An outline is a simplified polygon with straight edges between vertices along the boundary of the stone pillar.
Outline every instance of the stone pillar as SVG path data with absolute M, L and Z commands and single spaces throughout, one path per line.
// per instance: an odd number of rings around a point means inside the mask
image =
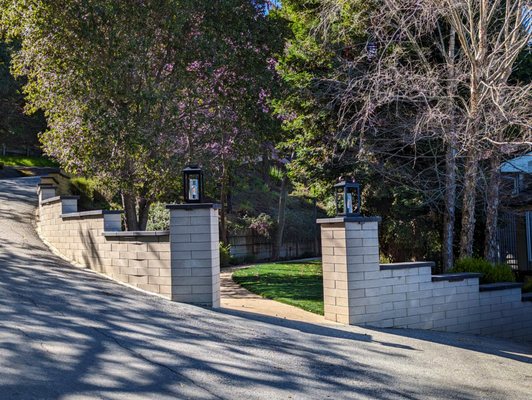
M 166 205 L 170 212 L 170 237 L 172 289 L 171 298 L 174 301 L 213 307 L 220 307 L 220 269 L 219 246 L 219 228 L 218 213 L 219 205 L 208 203 L 190 204 Z
M 39 205 L 45 200 L 52 198 L 56 196 L 56 191 L 57 187 L 55 185 L 49 184 L 41 184 L 43 183 L 39 184 L 38 185 L 37 189 L 39 201 Z
M 61 213 L 62 211 L 62 215 L 65 214 L 74 213 L 78 212 L 78 201 L 80 197 L 78 196 L 60 196 L 61 200 L 62 208 Z
M 321 226 L 324 298 L 324 313 L 326 319 L 347 324 L 363 324 L 372 322 L 374 316 L 378 321 L 381 310 L 379 296 L 373 297 L 372 291 L 379 290 L 377 279 L 380 273 L 378 237 L 378 223 L 381 217 L 339 217 L 335 218 L 320 219 L 317 221 Z

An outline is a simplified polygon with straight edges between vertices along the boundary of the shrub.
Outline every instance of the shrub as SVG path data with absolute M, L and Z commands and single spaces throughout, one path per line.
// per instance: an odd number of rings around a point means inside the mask
M 475 272 L 483 274 L 480 280 L 481 284 L 504 282 L 515 282 L 515 277 L 511 268 L 511 267 L 505 264 L 492 264 L 486 260 L 481 258 L 468 258 L 459 259 L 456 263 L 451 271 L 457 273 L 464 272 Z
M 146 229 L 149 231 L 168 230 L 170 226 L 170 214 L 168 209 L 166 209 L 165 203 L 155 202 L 150 207 L 147 225 Z
M 1 171 L 4 167 L 4 163 L 2 162 L 0 162 L 0 169 Z
M 392 262 L 391 258 L 381 252 L 379 255 L 379 261 L 381 264 L 385 264 L 392 263 Z
M 523 293 L 532 293 L 532 280 L 529 280 L 524 283 L 522 290 Z
M 491 271 L 491 275 L 490 279 L 494 282 L 515 282 L 516 278 L 514 273 L 512 269 L 509 265 L 502 263 L 494 264 Z
M 222 267 L 226 267 L 230 266 L 231 262 L 231 257 L 230 250 L 231 246 L 230 244 L 224 245 L 221 241 L 219 245 L 220 253 L 220 266 Z
M 271 233 L 275 224 L 275 223 L 271 216 L 265 213 L 261 213 L 256 217 L 245 216 L 244 219 L 248 225 L 248 228 L 255 232 L 259 235 L 267 238 L 271 238 Z
M 107 201 L 103 195 L 99 190 L 99 186 L 97 181 L 93 179 L 81 177 L 73 177 L 67 183 L 67 187 L 64 187 L 64 179 L 60 176 L 54 175 L 59 181 L 59 191 L 65 190 L 72 194 L 80 196 L 79 204 L 80 210 L 107 209 L 111 208 L 111 204 Z
M 94 197 L 96 189 L 96 184 L 94 180 L 89 179 L 81 177 L 75 177 L 70 180 L 72 187 L 72 192 L 78 195 L 86 197 L 90 202 L 94 201 Z

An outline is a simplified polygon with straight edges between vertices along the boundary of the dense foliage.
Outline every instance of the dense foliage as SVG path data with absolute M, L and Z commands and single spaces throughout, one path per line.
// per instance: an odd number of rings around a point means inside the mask
M 339 99 L 335 98 L 335 88 L 329 86 L 348 58 L 366 53 L 368 20 L 364 17 L 371 4 L 366 2 L 342 2 L 344 7 L 340 12 L 343 18 L 336 22 L 326 38 L 321 34 L 322 14 L 327 1 L 317 0 L 285 1 L 279 13 L 290 22 L 292 33 L 285 50 L 278 63 L 278 70 L 287 86 L 283 97 L 274 102 L 277 114 L 282 118 L 285 135 L 281 147 L 293 150 L 295 155 L 289 167 L 291 176 L 301 190 L 319 199 L 330 214 L 334 213 L 334 206 L 331 202 L 331 188 L 339 176 L 355 176 L 363 185 L 363 212 L 372 215 L 380 215 L 384 217 L 381 229 L 381 248 L 386 257 L 395 261 L 403 261 L 409 259 L 437 258 L 441 248 L 440 228 L 441 224 L 437 208 L 427 195 L 427 183 L 434 180 L 433 157 L 412 162 L 411 155 L 416 152 L 433 151 L 438 147 L 429 144 L 415 148 L 402 145 L 401 152 L 359 157 L 366 142 L 342 130 Z M 373 145 L 392 143 L 394 135 L 391 131 L 378 136 Z M 364 74 L 371 64 L 367 61 L 356 66 L 359 74 Z
M 11 62 L 11 53 L 16 43 L 9 45 L 7 43 L 0 41 L 0 144 L 5 144 L 13 148 L 20 147 L 26 145 L 37 145 L 37 133 L 44 130 L 46 126 L 44 117 L 41 113 L 37 113 L 33 116 L 29 116 L 24 113 L 24 100 L 21 91 L 22 82 L 15 79 L 10 72 Z
M 287 0 L 280 2 L 261 0 L 161 0 L 150 2 L 127 0 L 0 0 L 0 31 L 9 39 L 14 59 L 0 43 L 0 103 L 19 113 L 21 106 L 20 84 L 8 74 L 9 67 L 24 83 L 28 112 L 44 110 L 50 128 L 40 136 L 45 150 L 69 172 L 95 179 L 108 201 L 120 199 L 125 210 L 127 230 L 165 227 L 165 212 L 160 204 L 179 199 L 180 171 L 185 163 L 202 163 L 206 168 L 208 197 L 221 202 L 221 240 L 228 244 L 227 232 L 247 229 L 273 241 L 277 251 L 283 238 L 315 239 L 314 222 L 318 211 L 315 202 L 332 214 L 331 187 L 339 176 L 355 176 L 363 185 L 363 212 L 383 216 L 381 246 L 384 256 L 393 261 L 441 258 L 445 267 L 450 267 L 459 246 L 461 256 L 484 253 L 491 261 L 495 258 L 500 178 L 499 166 L 503 159 L 530 147 L 530 52 L 524 50 L 531 35 L 521 25 L 525 1 L 493 2 L 437 0 Z M 10 113 L 1 113 L 0 135 L 17 132 Z M 150 217 L 150 205 L 158 204 Z
M 111 195 L 120 192 L 126 214 L 126 225 L 129 230 L 145 229 L 149 206 L 155 200 L 171 196 L 178 185 L 178 175 L 183 163 L 209 160 L 210 172 L 225 183 L 229 175 L 230 162 L 250 156 L 267 135 L 269 118 L 264 107 L 274 73 L 268 66 L 269 55 L 272 51 L 269 44 L 277 30 L 271 29 L 265 14 L 265 2 L 239 0 L 202 2 L 169 0 L 150 2 L 107 0 L 43 1 L 6 1 L 0 17 L 10 36 L 20 40 L 21 46 L 14 59 L 14 72 L 29 79 L 24 90 L 31 109 L 44 109 L 50 129 L 40 137 L 46 152 L 61 163 L 67 171 L 97 178 Z
M 443 254 L 443 265 L 452 266 L 453 252 L 459 247 L 462 255 L 482 252 L 482 244 L 476 246 L 475 230 L 485 236 L 484 252 L 488 258 L 495 258 L 500 160 L 523 151 L 530 146 L 530 84 L 522 81 L 512 71 L 523 64 L 516 57 L 525 50 L 531 34 L 521 25 L 524 1 L 488 3 L 468 0 L 463 2 L 442 1 L 378 0 L 367 2 L 352 0 L 316 0 L 294 1 L 286 0 L 279 13 L 290 21 L 292 35 L 279 61 L 278 69 L 287 87 L 286 93 L 275 104 L 276 113 L 284 120 L 285 139 L 283 145 L 296 153 L 290 167 L 293 177 L 325 201 L 332 183 L 339 175 L 353 175 L 364 184 L 364 211 L 384 210 L 382 247 L 392 257 L 422 258 L 428 254 Z M 414 243 L 410 252 L 402 252 L 402 243 Z M 378 207 L 379 203 L 396 205 L 390 208 Z
M 451 272 L 474 272 L 481 273 L 480 282 L 482 284 L 502 282 L 515 282 L 515 276 L 510 266 L 503 264 L 493 264 L 484 259 L 478 258 L 463 258 L 458 260 L 457 260 Z

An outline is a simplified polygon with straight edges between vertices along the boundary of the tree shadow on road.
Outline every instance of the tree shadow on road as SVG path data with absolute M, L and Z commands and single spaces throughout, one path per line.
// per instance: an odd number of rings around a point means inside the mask
M 58 398 L 71 394 L 153 398 L 189 397 L 194 398 L 278 398 L 283 394 L 298 394 L 303 398 L 330 398 L 421 399 L 428 393 L 439 394 L 438 381 L 410 387 L 395 387 L 396 376 L 372 364 L 377 359 L 395 359 L 406 361 L 411 358 L 412 349 L 404 347 L 382 349 L 371 336 L 345 330 L 234 312 L 216 311 L 170 302 L 134 291 L 86 271 L 71 268 L 64 261 L 35 248 L 26 256 L 5 252 L 0 255 L 0 307 L 2 346 L 0 392 L 23 398 L 32 398 L 32 393 L 41 393 L 40 398 Z M 447 388 L 444 394 L 472 398 L 477 397 L 476 388 Z
M 342 399 L 357 398 L 380 399 L 469 398 L 505 398 L 506 394 L 474 382 L 452 385 L 436 372 L 430 380 L 420 379 L 417 375 L 425 374 L 427 359 L 421 359 L 424 350 L 394 339 L 394 333 L 363 334 L 346 328 L 335 328 L 221 310 L 213 310 L 171 302 L 124 287 L 86 270 L 77 269 L 49 252 L 35 234 L 29 235 L 25 223 L 11 213 L 0 218 L 0 337 L 0 397 L 22 399 L 57 399 L 72 396 L 115 398 L 273 399 L 286 398 L 317 399 Z M 26 234 L 24 245 L 15 237 L 19 228 Z M 20 212 L 32 212 L 31 202 L 26 202 Z M 10 232 L 1 231 L 9 223 Z M 451 339 L 452 345 L 459 346 L 459 342 Z

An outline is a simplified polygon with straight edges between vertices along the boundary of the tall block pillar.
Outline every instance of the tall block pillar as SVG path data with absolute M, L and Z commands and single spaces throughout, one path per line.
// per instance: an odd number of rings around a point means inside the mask
M 47 184 L 40 183 L 37 187 L 38 196 L 39 200 L 39 205 L 43 201 L 56 196 L 57 187 L 55 185 L 51 184 Z
M 220 307 L 220 274 L 218 204 L 200 203 L 198 204 L 189 204 L 167 205 L 170 212 L 170 242 L 171 272 L 172 282 L 171 299 L 175 301 L 205 306 Z
M 378 236 L 378 223 L 381 217 L 337 217 L 317 220 L 321 227 L 324 298 L 324 314 L 326 319 L 346 324 L 362 324 L 371 323 L 372 319 L 379 320 L 381 311 L 379 296 L 373 296 L 373 291 L 380 289 L 376 285 L 376 278 L 380 275 Z

